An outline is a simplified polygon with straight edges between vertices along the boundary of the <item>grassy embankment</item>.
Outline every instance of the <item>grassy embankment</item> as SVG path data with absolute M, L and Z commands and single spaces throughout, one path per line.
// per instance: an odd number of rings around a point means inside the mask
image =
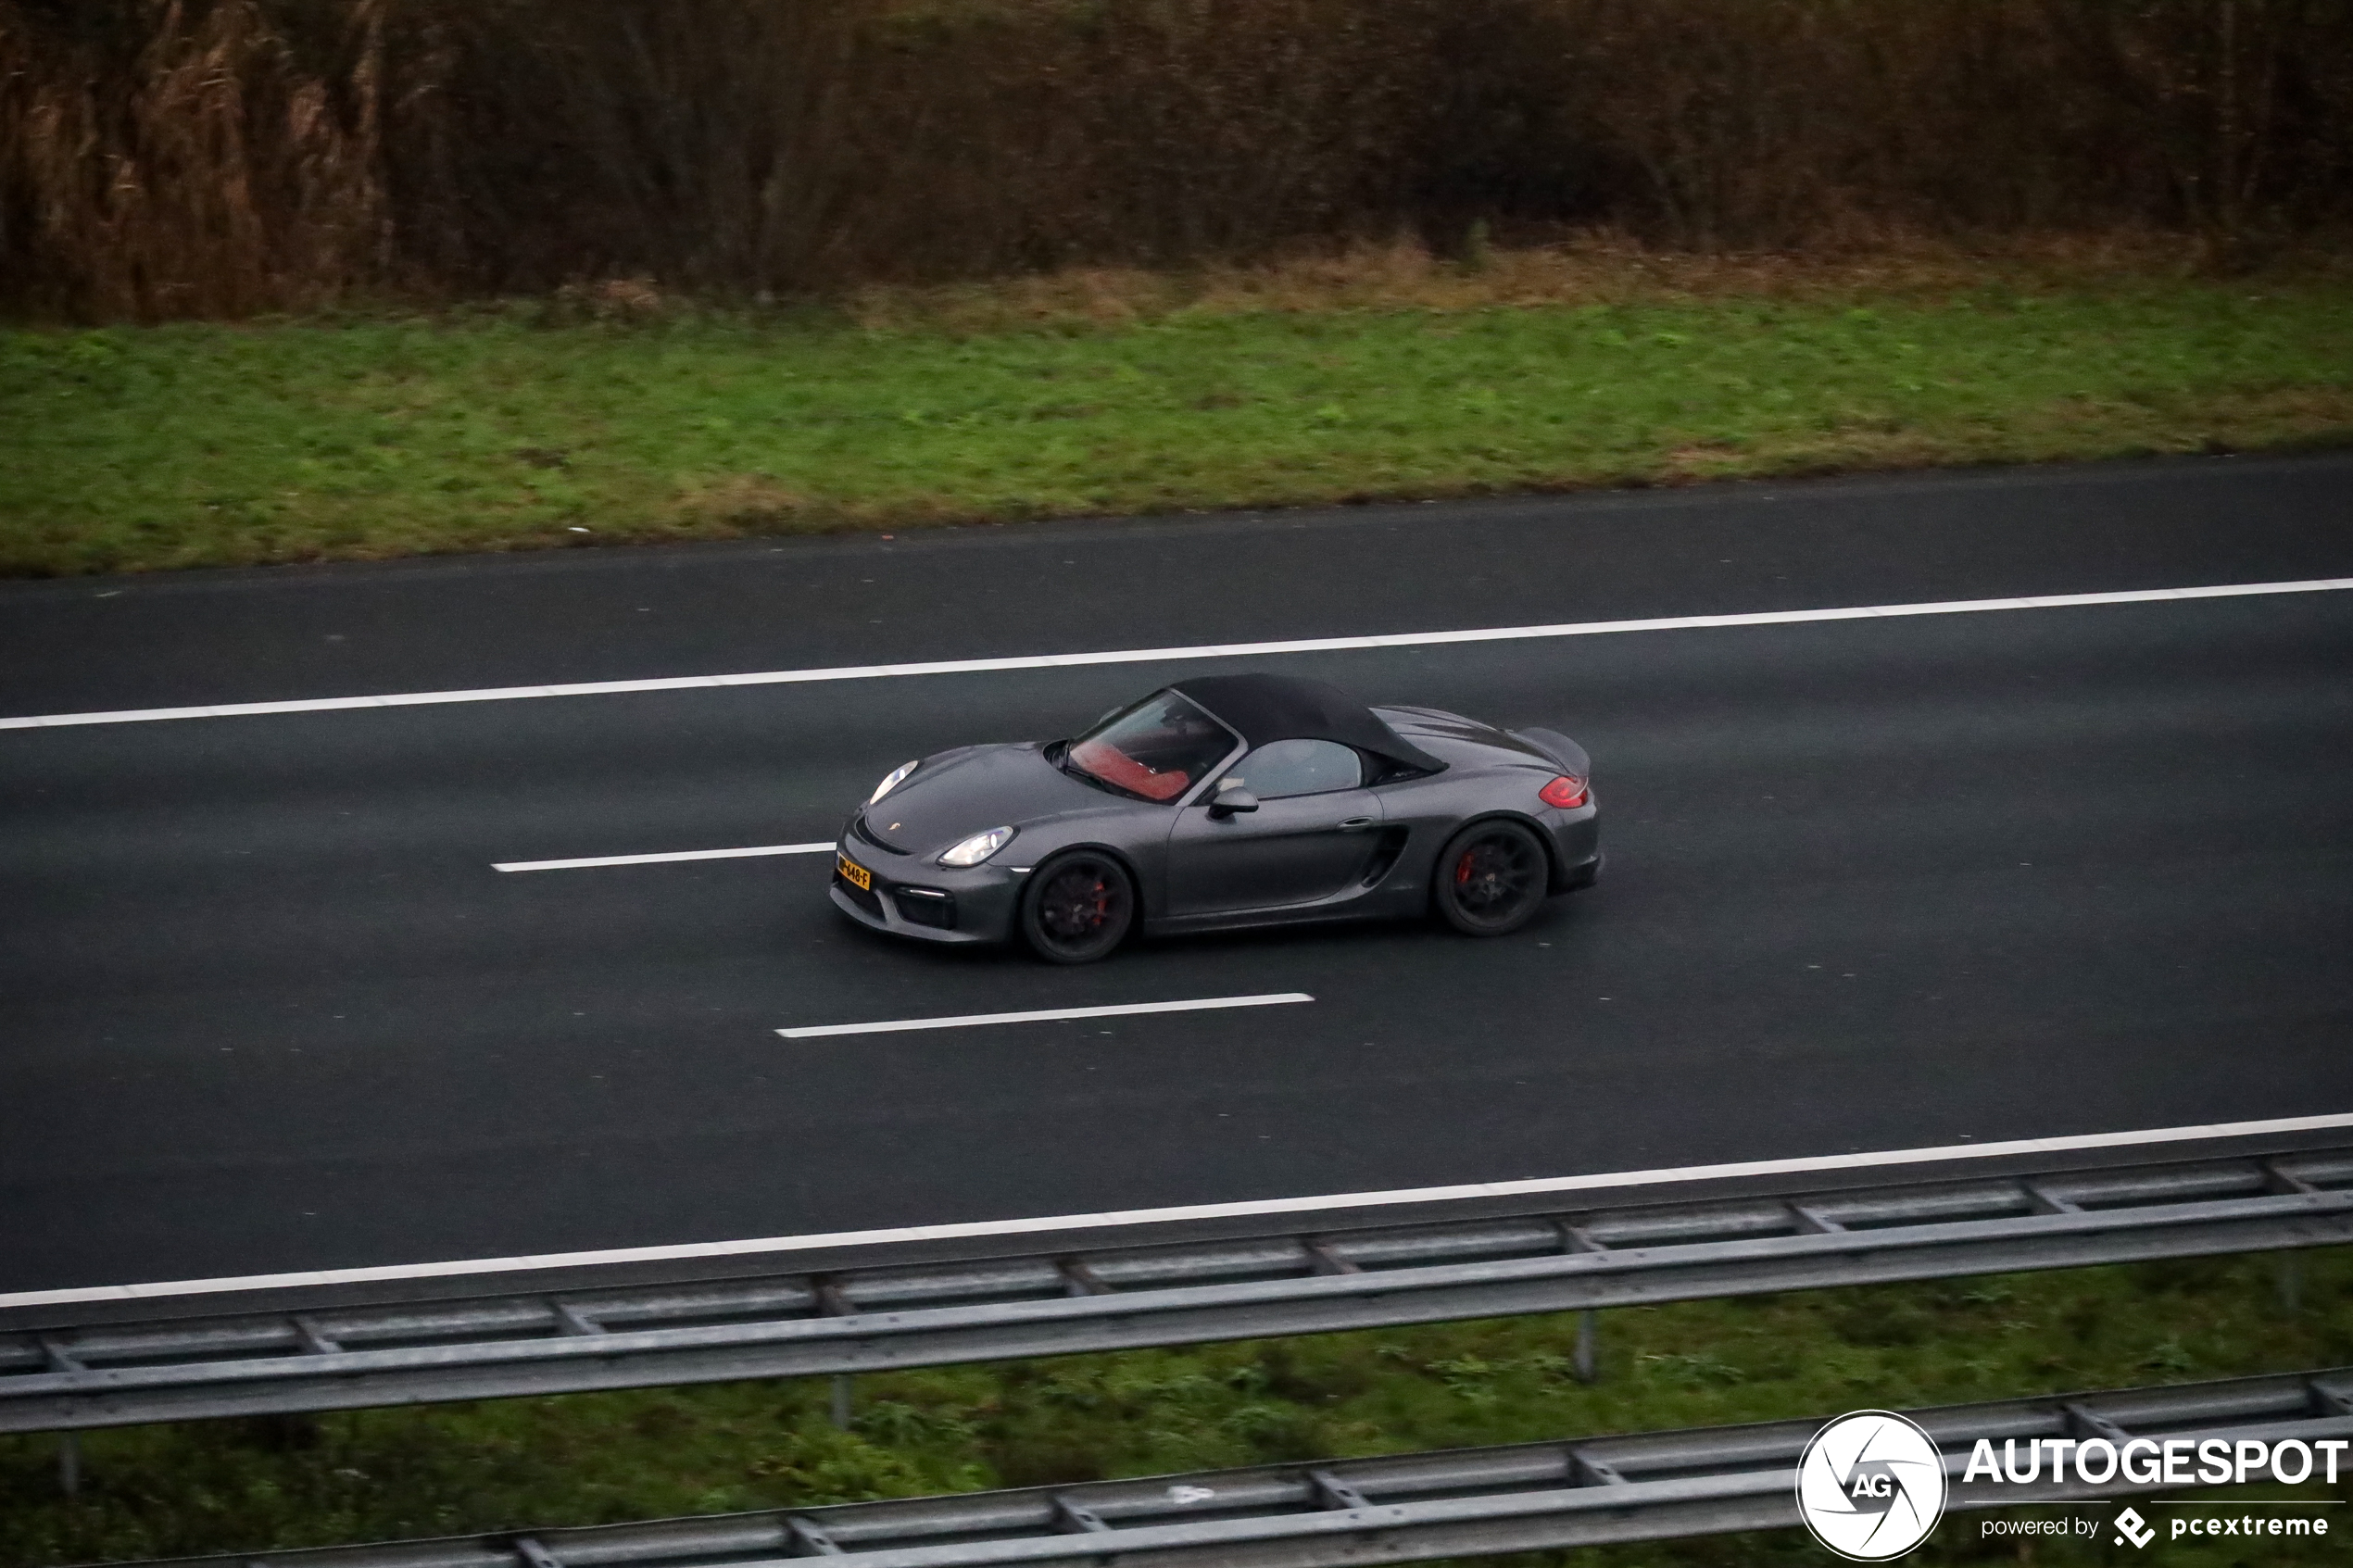
M 85 1436 L 86 1492 L 71 1502 L 57 1496 L 53 1439 L 0 1436 L 0 1568 L 167 1553 L 236 1550 L 780 1506 L 1283 1461 L 1740 1422 L 2353 1363 L 2353 1250 L 2308 1254 L 2297 1309 L 2282 1302 L 2271 1259 L 2204 1261 L 1616 1311 L 1602 1316 L 1602 1379 L 1589 1387 L 1568 1375 L 1573 1318 L 1540 1318 L 861 1378 L 852 1431 L 829 1427 L 824 1379 L 327 1415 L 311 1424 L 232 1423 L 105 1432 Z M 1597 1568 L 1823 1561 L 1793 1531 L 1516 1560 Z M 1954 1515 L 1910 1562 L 2111 1562 L 2107 1546 L 1981 1544 L 1976 1515 Z M 2177 1568 L 2343 1561 L 2345 1543 L 2333 1537 L 2246 1554 L 2223 1541 L 2157 1547 Z M 2348 1487 L 2313 1485 L 2292 1495 L 2345 1498 Z
M 2353 442 L 2353 275 L 2341 261 L 2308 260 L 2231 281 L 2185 277 L 2162 255 L 1831 261 L 1675 259 L 1588 246 L 1441 264 L 1409 249 L 1252 271 L 1079 274 L 957 290 L 867 292 L 826 307 L 714 312 L 620 284 L 575 299 L 253 324 L 0 332 L 0 574 L 52 574 L 1391 497 L 1901 467 Z

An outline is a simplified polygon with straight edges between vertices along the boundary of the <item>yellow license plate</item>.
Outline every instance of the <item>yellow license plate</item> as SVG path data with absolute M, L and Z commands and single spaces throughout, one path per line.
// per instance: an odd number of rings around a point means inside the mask
M 862 890 L 872 891 L 872 874 L 867 869 L 851 860 L 846 855 L 837 855 L 837 871 L 842 877 Z

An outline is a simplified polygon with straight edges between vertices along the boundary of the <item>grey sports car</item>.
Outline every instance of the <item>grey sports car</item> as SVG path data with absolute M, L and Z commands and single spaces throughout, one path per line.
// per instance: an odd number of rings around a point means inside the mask
M 1075 739 L 960 747 L 906 763 L 888 773 L 849 821 L 839 844 L 829 895 L 848 916 L 876 930 L 942 943 L 1021 941 L 1049 961 L 1080 963 L 1108 956 L 1132 930 L 1154 934 L 1433 912 L 1462 933 L 1500 936 L 1528 922 L 1546 897 L 1592 884 L 1602 864 L 1589 756 L 1571 739 L 1548 729 L 1501 730 L 1436 709 L 1366 706 L 1326 683 L 1270 674 L 1233 674 L 1180 681 L 1110 714 Z

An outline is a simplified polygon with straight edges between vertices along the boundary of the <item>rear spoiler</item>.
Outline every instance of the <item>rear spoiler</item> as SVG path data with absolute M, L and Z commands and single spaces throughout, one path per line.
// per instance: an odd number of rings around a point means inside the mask
M 1589 754 L 1569 737 L 1550 729 L 1531 727 L 1504 732 L 1508 735 L 1532 747 L 1560 766 L 1565 771 L 1583 780 L 1590 780 L 1592 765 Z

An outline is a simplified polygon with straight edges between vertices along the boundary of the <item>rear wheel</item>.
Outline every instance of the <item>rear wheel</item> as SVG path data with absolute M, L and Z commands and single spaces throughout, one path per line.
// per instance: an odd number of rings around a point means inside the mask
M 1029 948 L 1048 961 L 1071 964 L 1089 962 L 1108 955 L 1116 947 L 1133 924 L 1136 903 L 1134 883 L 1121 863 L 1106 854 L 1079 850 L 1052 860 L 1034 873 L 1023 893 L 1020 930 Z
M 1458 932 L 1483 936 L 1500 935 L 1517 930 L 1531 919 L 1545 897 L 1549 868 L 1544 849 L 1531 830 L 1509 820 L 1498 819 L 1471 824 L 1450 840 L 1437 859 L 1432 901 L 1439 914 Z

